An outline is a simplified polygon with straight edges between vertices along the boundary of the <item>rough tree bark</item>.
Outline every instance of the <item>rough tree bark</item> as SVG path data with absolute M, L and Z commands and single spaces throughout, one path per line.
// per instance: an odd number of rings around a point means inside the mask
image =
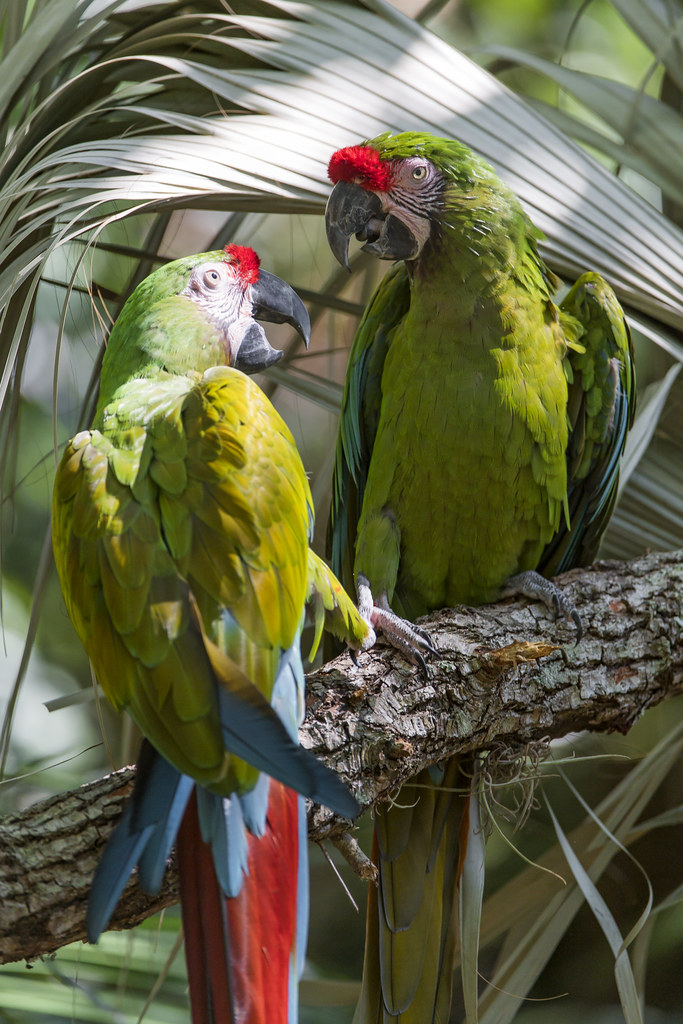
M 430 662 L 428 679 L 390 650 L 378 648 L 360 658 L 357 667 L 346 654 L 311 674 L 308 680 L 308 714 L 301 742 L 343 775 L 365 807 L 385 799 L 420 768 L 453 754 L 487 750 L 503 744 L 519 751 L 527 744 L 581 729 L 625 732 L 646 708 L 683 690 L 683 552 L 649 555 L 630 563 L 604 562 L 563 575 L 561 584 L 582 615 L 585 637 L 577 643 L 574 625 L 551 621 L 543 606 L 522 601 L 473 609 L 446 610 L 425 621 L 442 656 Z M 96 861 L 131 789 L 134 770 L 127 768 L 70 792 L 49 799 L 0 821 L 0 963 L 36 956 L 83 937 L 85 904 Z M 176 874 L 171 864 L 160 895 L 151 900 L 131 881 L 114 918 L 113 927 L 128 927 L 177 899 Z M 310 836 L 315 840 L 345 836 L 350 824 L 317 807 L 310 816 Z

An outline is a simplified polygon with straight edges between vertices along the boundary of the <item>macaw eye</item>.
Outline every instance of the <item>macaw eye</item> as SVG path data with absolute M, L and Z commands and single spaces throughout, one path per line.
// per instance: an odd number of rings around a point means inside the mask
M 210 269 L 205 272 L 203 276 L 203 282 L 206 288 L 213 289 L 217 287 L 222 277 L 216 269 Z
M 427 167 L 424 165 L 416 165 L 411 172 L 411 177 L 416 181 L 422 181 L 427 175 Z

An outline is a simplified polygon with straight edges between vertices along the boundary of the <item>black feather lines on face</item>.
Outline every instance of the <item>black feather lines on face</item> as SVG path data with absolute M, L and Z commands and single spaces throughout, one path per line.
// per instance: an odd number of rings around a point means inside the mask
M 401 207 L 419 216 L 427 217 L 431 220 L 440 220 L 442 211 L 446 208 L 445 196 L 446 182 L 442 175 L 436 174 L 420 190 L 407 188 L 402 184 L 389 190 L 388 196 Z
M 437 170 L 428 182 L 419 189 L 408 188 L 401 184 L 389 190 L 388 194 L 391 200 L 403 209 L 417 216 L 428 219 L 430 223 L 429 237 L 417 260 L 421 260 L 440 244 L 444 231 L 444 227 L 448 227 L 445 217 L 448 206 L 446 195 L 448 183 L 442 173 Z

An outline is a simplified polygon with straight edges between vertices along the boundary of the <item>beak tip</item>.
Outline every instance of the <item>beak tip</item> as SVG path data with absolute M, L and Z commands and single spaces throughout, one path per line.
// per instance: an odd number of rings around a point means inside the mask
M 377 193 L 371 191 L 355 183 L 342 181 L 335 185 L 328 199 L 325 214 L 325 220 L 328 243 L 337 261 L 350 273 L 351 269 L 349 259 L 349 240 L 354 234 L 358 238 L 370 219 L 382 215 L 382 201 Z
M 326 231 L 329 246 L 337 262 L 349 272 L 351 271 L 348 255 L 349 243 L 349 238 L 339 226 L 326 217 Z
M 298 315 L 296 328 L 300 336 L 304 343 L 306 349 L 309 348 L 311 337 L 311 324 L 309 311 L 299 298 L 300 305 L 297 310 Z
M 252 314 L 254 318 L 274 323 L 289 323 L 303 339 L 307 349 L 309 344 L 311 331 L 309 314 L 303 302 L 291 286 L 276 276 L 261 270 L 258 282 L 252 286 Z
M 351 273 L 351 268 L 348 256 L 348 239 L 344 248 L 344 251 L 332 250 L 337 262 L 349 273 Z

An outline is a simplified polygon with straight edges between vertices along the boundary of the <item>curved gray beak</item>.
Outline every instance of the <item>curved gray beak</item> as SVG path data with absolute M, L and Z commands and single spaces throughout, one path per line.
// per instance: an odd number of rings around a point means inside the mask
M 284 354 L 282 350 L 275 349 L 271 346 L 263 329 L 258 323 L 251 323 L 244 335 L 232 364 L 235 368 L 248 375 L 260 372 L 281 359 Z
M 338 182 L 334 187 L 328 199 L 325 214 L 326 229 L 328 242 L 333 253 L 340 264 L 349 270 L 348 249 L 350 237 L 364 231 L 370 221 L 382 214 L 382 203 L 375 193 L 367 190 L 356 184 L 345 182 Z
M 310 319 L 307 309 L 298 295 L 289 285 L 273 274 L 260 270 L 258 281 L 250 287 L 253 307 L 252 315 L 255 319 L 275 323 L 288 323 L 295 328 L 308 348 L 310 340 Z
M 257 282 L 251 286 L 252 318 L 273 323 L 288 323 L 295 328 L 302 338 L 307 349 L 310 341 L 310 320 L 308 312 L 301 299 L 292 288 L 278 277 L 261 269 Z M 247 374 L 253 374 L 264 370 L 282 358 L 284 352 L 273 348 L 260 324 L 253 322 L 245 332 L 233 362 L 235 368 Z
M 364 243 L 361 249 L 382 259 L 397 260 L 413 260 L 419 253 L 418 241 L 408 227 L 396 215 L 383 213 L 381 200 L 378 195 L 354 183 L 338 182 L 334 187 L 329 197 L 325 215 L 328 243 L 338 262 L 349 271 L 348 247 L 351 234 Z

